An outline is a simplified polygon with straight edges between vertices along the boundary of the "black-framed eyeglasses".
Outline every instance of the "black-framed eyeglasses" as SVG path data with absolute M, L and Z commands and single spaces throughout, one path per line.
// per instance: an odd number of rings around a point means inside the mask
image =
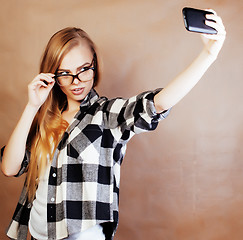
M 72 84 L 75 78 L 82 82 L 88 82 L 92 80 L 93 80 L 94 76 L 95 67 L 94 66 L 94 57 L 90 65 L 82 68 L 78 73 L 74 75 L 67 72 L 56 73 L 54 77 L 53 77 L 60 87 L 61 86 L 67 86 Z

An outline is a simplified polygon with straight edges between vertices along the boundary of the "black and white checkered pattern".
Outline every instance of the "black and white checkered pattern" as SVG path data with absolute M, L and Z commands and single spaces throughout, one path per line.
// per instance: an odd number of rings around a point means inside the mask
M 155 129 L 159 120 L 163 119 L 167 116 L 169 111 L 166 111 L 160 114 L 156 113 L 153 101 L 154 95 L 162 89 L 145 92 L 131 98 L 127 99 L 118 98 L 110 100 L 104 97 L 99 97 L 93 88 L 80 106 L 80 110 L 76 115 L 72 123 L 65 133 L 61 142 L 56 150 L 51 166 L 49 177 L 47 207 L 48 239 L 61 239 L 66 237 L 70 234 L 87 229 L 97 224 L 108 222 L 114 222 L 114 227 L 113 232 L 116 231 L 118 220 L 118 205 L 120 178 L 120 166 L 125 154 L 127 142 L 136 134 Z M 24 188 L 8 231 L 8 236 L 19 240 L 26 239 L 29 216 L 32 204 L 26 200 L 26 189 Z M 29 161 L 29 155 L 27 152 L 18 176 L 25 171 Z

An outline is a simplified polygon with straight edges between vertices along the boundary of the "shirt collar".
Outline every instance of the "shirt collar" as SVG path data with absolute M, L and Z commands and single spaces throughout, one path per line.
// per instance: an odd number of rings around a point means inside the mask
M 98 100 L 99 96 L 96 91 L 92 88 L 85 98 L 84 99 L 80 104 L 80 111 L 75 115 L 73 120 L 67 129 L 62 140 L 59 145 L 58 147 L 59 151 L 60 149 L 65 147 L 66 146 L 66 142 L 69 135 L 72 131 L 79 123 L 84 116 L 88 108 Z
M 92 88 L 85 98 L 80 104 L 80 110 L 86 109 L 92 105 L 99 98 L 99 96 L 96 91 Z

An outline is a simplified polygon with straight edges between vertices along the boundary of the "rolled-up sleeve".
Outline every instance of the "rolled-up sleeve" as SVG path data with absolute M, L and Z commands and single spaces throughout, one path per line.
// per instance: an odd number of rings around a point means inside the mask
M 163 90 L 161 89 L 155 89 L 157 90 L 145 92 L 137 96 L 139 97 L 139 98 L 137 102 L 138 105 L 141 105 L 140 107 L 138 106 L 136 107 L 141 110 L 137 112 L 135 111 L 134 110 L 134 114 L 137 118 L 134 123 L 134 127 L 132 130 L 137 134 L 141 132 L 155 130 L 158 125 L 159 121 L 163 120 L 164 119 L 168 116 L 171 109 L 169 109 L 160 113 L 157 113 L 156 110 L 154 102 L 154 96 L 161 91 Z
M 20 176 L 24 173 L 27 172 L 28 166 L 30 159 L 30 152 L 26 150 L 25 153 L 23 160 L 21 164 L 21 167 L 19 171 L 15 176 L 15 177 L 19 177 Z M 1 159 L 0 159 L 2 163 L 3 152 L 4 153 L 5 146 L 1 148 Z
M 124 130 L 128 130 L 132 131 L 136 134 L 143 132 L 150 131 L 156 129 L 159 121 L 166 118 L 170 111 L 170 109 L 158 114 L 156 111 L 154 101 L 154 96 L 163 89 L 157 89 L 153 91 L 147 91 L 135 96 L 128 99 L 118 98 L 109 100 L 104 104 L 105 108 L 103 110 L 107 117 L 107 121 L 110 128 L 114 128 L 118 126 L 121 128 L 122 132 L 124 132 Z

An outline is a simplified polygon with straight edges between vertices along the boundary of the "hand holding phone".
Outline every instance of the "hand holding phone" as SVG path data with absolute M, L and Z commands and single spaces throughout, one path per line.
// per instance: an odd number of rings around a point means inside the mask
M 211 27 L 206 25 L 205 23 L 206 19 L 208 21 L 215 21 L 206 18 L 206 15 L 209 14 L 215 14 L 212 12 L 198 9 L 186 7 L 182 10 L 184 21 L 185 26 L 188 31 L 201 33 L 208 34 L 217 34 L 217 30 Z
M 190 8 L 186 7 L 188 8 L 183 8 L 182 12 L 183 14 L 185 26 L 188 31 L 197 32 L 201 33 L 202 38 L 204 45 L 204 50 L 203 48 L 204 53 L 207 53 L 210 58 L 210 59 L 215 60 L 217 57 L 222 47 L 226 37 L 226 31 L 222 20 L 220 16 L 218 16 L 216 12 L 212 9 L 204 10 Z

